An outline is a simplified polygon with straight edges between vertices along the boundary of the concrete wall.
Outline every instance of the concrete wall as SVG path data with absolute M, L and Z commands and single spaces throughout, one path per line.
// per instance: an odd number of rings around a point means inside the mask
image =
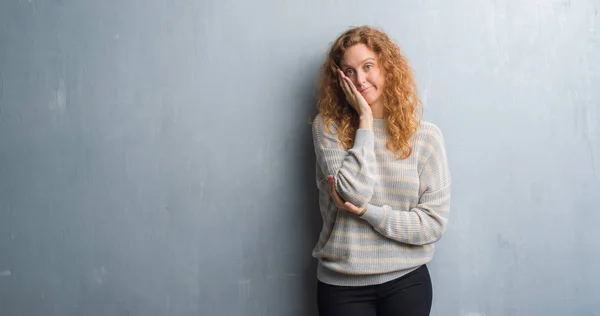
M 427 118 L 444 131 L 454 182 L 451 226 L 430 266 L 435 288 L 433 315 L 600 315 L 600 246 L 600 92 L 600 2 L 593 0 L 567 1 L 379 1 L 370 5 L 362 1 L 139 1 L 70 1 L 8 0 L 0 2 L 0 315 L 166 315 L 249 316 L 314 315 L 315 263 L 310 254 L 320 227 L 314 179 L 314 157 L 308 117 L 315 113 L 313 91 L 315 74 L 330 42 L 348 26 L 367 24 L 382 27 L 403 47 L 415 70 Z

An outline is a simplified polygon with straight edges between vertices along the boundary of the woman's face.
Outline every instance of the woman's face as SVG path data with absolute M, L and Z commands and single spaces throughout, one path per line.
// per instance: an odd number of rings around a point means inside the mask
M 345 50 L 345 55 L 341 59 L 340 67 L 347 77 L 351 79 L 357 89 L 363 96 L 367 102 L 372 107 L 381 107 L 381 96 L 383 92 L 385 81 L 384 75 L 382 70 L 379 66 L 378 61 L 377 54 L 369 49 L 365 44 L 357 44 Z

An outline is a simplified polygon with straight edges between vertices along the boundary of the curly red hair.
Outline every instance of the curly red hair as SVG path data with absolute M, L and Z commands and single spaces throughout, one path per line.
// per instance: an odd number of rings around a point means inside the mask
M 357 113 L 346 100 L 345 96 L 339 85 L 337 70 L 347 48 L 361 43 L 365 45 L 376 54 L 385 76 L 385 87 L 381 97 L 385 108 L 385 118 L 387 122 L 387 130 L 390 136 L 387 146 L 398 158 L 403 159 L 409 157 L 412 151 L 409 141 L 418 128 L 420 117 L 420 101 L 412 71 L 407 60 L 402 54 L 400 49 L 384 31 L 368 26 L 362 26 L 349 29 L 340 35 L 333 43 L 330 48 L 326 59 L 322 66 L 322 77 L 319 84 L 317 95 L 317 107 L 328 128 L 332 123 L 336 124 L 339 140 L 346 149 L 352 147 L 355 134 L 359 124 L 359 118 Z

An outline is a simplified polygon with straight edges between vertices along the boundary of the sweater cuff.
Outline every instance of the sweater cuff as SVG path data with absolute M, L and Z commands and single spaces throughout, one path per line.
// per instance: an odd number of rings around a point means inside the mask
M 378 227 L 384 220 L 386 214 L 386 210 L 382 207 L 375 206 L 370 204 L 367 204 L 367 206 L 366 210 L 362 216 L 359 217 L 366 221 L 374 227 Z
M 372 130 L 364 129 L 358 129 L 356 132 L 354 144 L 353 148 L 357 148 L 366 147 L 370 149 L 374 149 L 374 133 Z

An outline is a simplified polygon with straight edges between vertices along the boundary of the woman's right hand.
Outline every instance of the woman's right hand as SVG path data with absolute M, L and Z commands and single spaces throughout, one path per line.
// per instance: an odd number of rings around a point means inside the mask
M 338 74 L 341 87 L 346 97 L 346 99 L 350 104 L 357 112 L 360 117 L 372 117 L 372 111 L 369 105 L 365 99 L 362 95 L 356 88 L 352 81 L 344 74 L 342 70 L 338 69 Z

